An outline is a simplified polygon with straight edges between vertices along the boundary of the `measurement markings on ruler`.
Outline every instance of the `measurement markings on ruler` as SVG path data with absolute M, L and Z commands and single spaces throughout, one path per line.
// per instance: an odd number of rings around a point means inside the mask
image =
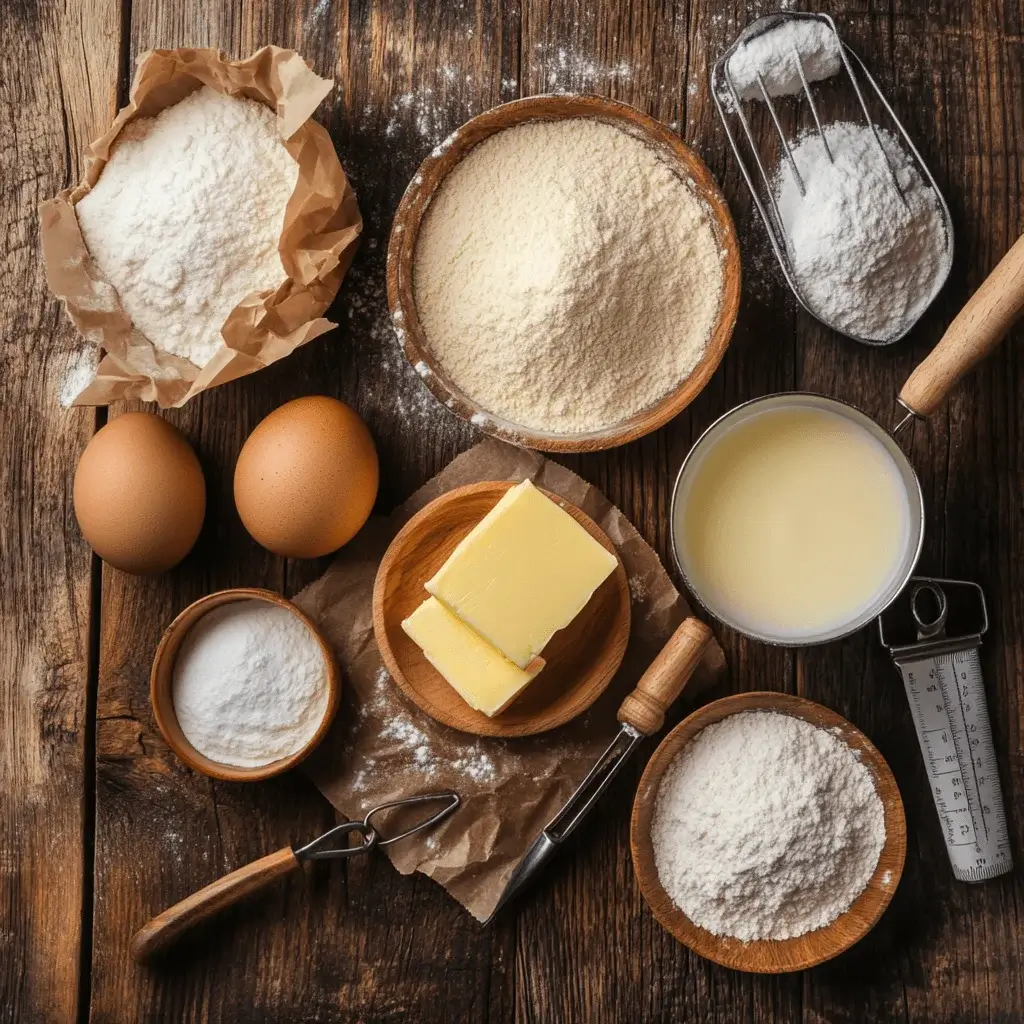
M 900 665 L 938 813 L 956 876 L 962 880 L 979 880 L 1001 874 L 1011 866 L 1008 836 L 996 768 L 995 755 L 977 649 L 970 648 L 911 661 L 902 661 Z

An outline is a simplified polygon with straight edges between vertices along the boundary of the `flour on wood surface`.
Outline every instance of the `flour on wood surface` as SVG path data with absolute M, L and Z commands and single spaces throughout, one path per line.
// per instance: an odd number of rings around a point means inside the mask
M 592 120 L 525 124 L 496 134 L 474 148 L 449 176 L 430 204 L 420 231 L 415 258 L 414 285 L 417 307 L 429 346 L 456 386 L 492 414 L 535 429 L 574 433 L 614 426 L 656 403 L 691 372 L 703 354 L 717 315 L 723 288 L 722 259 L 705 205 L 651 148 L 622 131 Z
M 255 100 L 229 97 L 205 86 L 153 118 L 137 118 L 122 131 L 96 185 L 75 207 L 86 245 L 103 275 L 112 283 L 131 321 L 155 346 L 203 367 L 223 344 L 221 328 L 234 307 L 249 294 L 279 287 L 287 277 L 278 252 L 285 208 L 298 178 L 298 166 L 279 139 L 274 111 Z
M 853 904 L 873 875 L 886 838 L 883 807 L 868 770 L 839 736 L 789 715 L 743 711 L 706 727 L 687 745 L 662 778 L 651 828 L 658 876 L 667 893 L 695 924 L 715 934 L 745 940 L 791 938 L 828 925 Z

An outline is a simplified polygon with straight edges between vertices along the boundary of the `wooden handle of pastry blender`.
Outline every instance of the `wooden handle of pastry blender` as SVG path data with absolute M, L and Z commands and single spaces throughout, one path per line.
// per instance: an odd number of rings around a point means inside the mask
M 997 346 L 1024 308 L 1024 235 L 1004 256 L 953 321 L 935 348 L 910 376 L 899 395 L 900 401 L 908 410 L 924 418 L 933 413 L 956 383 Z
M 292 849 L 287 847 L 236 870 L 212 883 L 153 918 L 134 935 L 130 947 L 131 956 L 137 961 L 142 962 L 163 951 L 194 926 L 216 914 L 220 911 L 261 890 L 275 880 L 299 867 L 300 863 Z
M 635 688 L 624 700 L 618 711 L 618 720 L 631 726 L 644 735 L 652 735 L 662 728 L 666 711 L 678 697 L 697 666 L 712 637 L 710 628 L 693 616 L 684 620 L 644 674 Z

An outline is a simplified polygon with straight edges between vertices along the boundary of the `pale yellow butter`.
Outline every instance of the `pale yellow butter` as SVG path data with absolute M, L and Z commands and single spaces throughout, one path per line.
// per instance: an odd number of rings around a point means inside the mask
M 456 548 L 435 576 L 426 583 L 426 590 L 519 668 L 525 669 L 557 631 L 568 625 L 582 610 L 594 592 L 616 568 L 617 559 L 557 504 L 526 480 L 509 491 Z
M 513 664 L 478 635 L 435 598 L 429 597 L 402 623 L 403 630 L 419 646 L 430 663 L 471 707 L 489 716 L 497 715 L 507 707 L 544 667 L 544 659 L 536 658 L 525 670 Z

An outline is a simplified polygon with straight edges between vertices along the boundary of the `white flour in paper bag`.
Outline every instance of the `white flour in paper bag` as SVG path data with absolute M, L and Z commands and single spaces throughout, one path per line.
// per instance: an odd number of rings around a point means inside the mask
M 233 308 L 248 294 L 278 287 L 287 277 L 278 252 L 286 205 L 298 178 L 298 166 L 278 137 L 275 112 L 259 102 L 227 96 L 205 86 L 153 118 L 137 118 L 121 133 L 95 187 L 77 203 L 76 212 L 85 242 L 100 271 L 113 286 L 133 324 L 157 347 L 203 367 L 222 345 L 221 328 Z

